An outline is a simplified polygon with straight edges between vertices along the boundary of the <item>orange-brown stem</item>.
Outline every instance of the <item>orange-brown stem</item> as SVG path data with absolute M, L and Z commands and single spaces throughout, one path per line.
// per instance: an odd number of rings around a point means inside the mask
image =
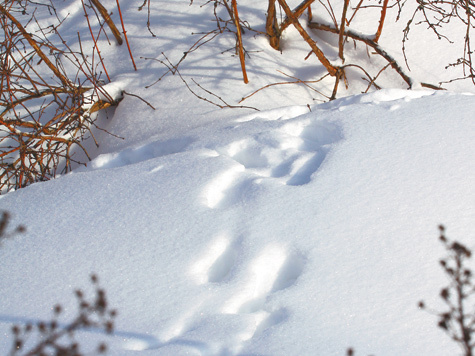
M 247 75 L 245 64 L 244 49 L 243 51 L 242 37 L 241 30 L 239 22 L 239 18 L 236 0 L 232 0 L 232 4 L 236 29 L 237 39 L 237 43 L 241 65 L 243 76 L 244 83 L 247 84 L 249 81 Z
M 348 37 L 362 42 L 374 49 L 375 52 L 389 62 L 391 66 L 401 77 L 408 85 L 411 89 L 413 85 L 413 80 L 408 76 L 404 72 L 395 59 L 391 56 L 374 41 L 366 37 L 361 36 L 358 34 L 348 30 L 343 34 Z M 308 25 L 309 27 L 314 29 L 327 31 L 332 33 L 339 34 L 339 29 L 323 24 L 318 23 L 314 22 L 310 22 Z M 442 88 L 426 83 L 419 83 L 424 87 L 430 88 L 435 90 L 439 90 Z
M 130 47 L 129 42 L 127 37 L 126 32 L 120 7 L 119 0 L 116 0 L 117 5 L 120 18 L 124 36 L 125 38 L 129 53 L 133 66 L 135 71 L 137 71 L 137 67 L 136 67 L 135 63 Z
M 299 18 L 304 12 L 307 8 L 310 9 L 310 5 L 315 1 L 313 0 L 303 0 L 292 12 L 296 18 Z M 280 27 L 280 32 L 283 32 L 289 25 L 293 23 L 288 14 L 286 14 L 287 16 L 282 23 Z
M 115 25 L 105 7 L 101 4 L 99 0 L 90 0 L 93 4 L 98 10 L 101 15 L 104 19 L 116 39 L 117 43 L 122 46 L 123 41 L 119 31 Z
M 379 25 L 377 31 L 375 35 L 374 42 L 376 42 L 377 43 L 381 35 L 383 27 L 388 5 L 388 0 L 384 0 L 381 12 L 381 15 Z
M 272 48 L 279 50 L 280 44 L 280 38 L 281 32 L 277 23 L 276 11 L 275 2 L 277 0 L 269 0 L 268 10 L 267 11 L 266 28 L 266 32 L 269 37 L 269 41 Z
M 349 4 L 349 0 L 344 0 L 344 2 L 341 21 L 339 31 L 340 29 L 339 36 L 339 56 L 342 61 L 343 64 L 345 60 L 344 55 L 344 43 L 345 41 L 344 34 L 346 22 L 346 18 L 348 6 Z
M 21 33 L 22 35 L 28 42 L 33 48 L 38 55 L 53 72 L 58 79 L 64 84 L 62 85 L 68 86 L 69 82 L 59 70 L 56 66 L 54 66 L 45 54 L 41 50 L 37 43 L 33 39 L 31 36 L 14 16 L 12 16 L 10 12 L 5 10 L 5 8 L 0 4 L 0 12 L 4 15 L 11 21 L 12 21 Z
M 96 48 L 99 58 L 100 61 L 109 82 L 111 82 L 111 80 L 103 61 L 100 51 L 97 44 L 97 41 L 93 33 L 90 23 L 89 18 L 84 2 L 84 0 L 80 0 L 82 1 L 83 8 L 88 25 L 90 32 L 92 40 L 93 40 L 94 46 Z
M 326 68 L 330 75 L 335 76 L 337 75 L 338 69 L 331 64 L 325 56 L 323 52 L 318 47 L 313 39 L 311 39 L 307 32 L 303 28 L 299 22 L 295 14 L 291 10 L 285 0 L 278 0 L 281 6 L 289 19 L 294 26 L 307 43 L 308 43 L 312 50 L 316 55 L 319 60 Z

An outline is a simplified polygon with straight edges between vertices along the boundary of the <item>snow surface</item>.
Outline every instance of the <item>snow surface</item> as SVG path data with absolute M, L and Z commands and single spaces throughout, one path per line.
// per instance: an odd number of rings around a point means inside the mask
M 97 132 L 101 145 L 87 167 L 80 167 L 69 174 L 1 196 L 0 207 L 13 213 L 15 223 L 26 224 L 29 232 L 3 244 L 0 291 L 0 348 L 5 354 L 12 343 L 11 323 L 49 319 L 52 305 L 59 302 L 66 307 L 65 322 L 75 314 L 74 288 L 88 288 L 88 274 L 97 272 L 113 307 L 119 310 L 114 336 L 105 336 L 92 329 L 78 336 L 87 346 L 105 338 L 113 355 L 343 355 L 350 345 L 360 355 L 455 355 L 461 351 L 436 326 L 436 317 L 416 308 L 420 299 L 437 309 L 443 306 L 437 295 L 447 281 L 437 263 L 444 253 L 437 240 L 437 224 L 445 223 L 451 236 L 474 248 L 473 235 L 475 196 L 474 95 L 390 88 L 367 94 L 353 94 L 328 103 L 316 104 L 312 92 L 300 87 L 277 86 L 254 96 L 250 105 L 264 110 L 219 109 L 194 97 L 176 76 L 170 76 L 146 90 L 165 68 L 150 60 L 138 59 L 139 71 L 134 73 L 125 48 L 105 47 L 103 52 L 114 78 L 108 88 L 136 93 L 157 107 L 155 111 L 138 99 L 127 95 L 117 108 L 98 118 L 104 127 L 125 140 Z M 211 44 L 183 65 L 183 73 L 224 98 L 243 97 L 270 81 L 280 81 L 261 63 L 277 63 L 280 56 L 286 56 L 285 66 L 309 74 L 310 68 L 295 64 L 309 52 L 290 41 L 284 53 L 270 53 L 264 38 L 249 39 L 249 47 L 263 47 L 249 60 L 250 85 L 241 84 L 237 58 L 214 55 L 219 47 Z M 198 21 L 207 18 L 205 9 L 182 2 L 161 1 L 152 18 L 158 38 L 153 38 L 142 28 L 147 18 L 130 5 L 127 29 L 136 58 L 183 51 L 194 42 L 189 34 Z M 242 1 L 243 14 L 256 17 L 261 5 Z M 72 5 L 68 21 L 79 27 L 83 10 Z M 429 80 L 420 69 L 417 80 Z M 291 29 L 285 38 L 297 37 Z

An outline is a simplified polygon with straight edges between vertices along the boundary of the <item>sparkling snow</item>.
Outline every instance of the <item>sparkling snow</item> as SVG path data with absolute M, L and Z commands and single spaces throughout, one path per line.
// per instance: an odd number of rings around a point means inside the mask
M 88 289 L 88 274 L 97 273 L 111 303 L 119 312 L 114 336 L 99 335 L 97 330 L 86 331 L 78 337 L 87 345 L 104 338 L 112 355 L 344 355 L 347 348 L 354 347 L 357 355 L 454 355 L 461 351 L 436 327 L 436 317 L 418 309 L 417 302 L 422 299 L 435 308 L 443 308 L 437 293 L 447 281 L 437 263 L 444 253 L 437 240 L 437 224 L 446 224 L 449 236 L 474 248 L 475 183 L 475 97 L 468 94 L 422 90 L 387 89 L 367 94 L 354 94 L 320 105 L 302 88 L 281 85 L 254 95 L 251 104 L 264 110 L 219 109 L 194 97 L 174 75 L 145 90 L 165 67 L 140 57 L 158 57 L 161 51 L 179 52 L 194 42 L 187 37 L 194 26 L 186 21 L 184 27 L 166 20 L 172 14 L 197 21 L 207 17 L 197 4 L 164 1 L 153 20 L 158 38 L 154 39 L 144 30 L 144 15 L 131 4 L 128 31 L 139 69 L 134 73 L 125 48 L 114 47 L 103 50 L 116 81 L 108 85 L 115 91 L 122 89 L 141 96 L 157 108 L 155 112 L 141 101 L 127 95 L 117 108 L 99 117 L 103 127 L 125 140 L 98 132 L 101 145 L 87 167 L 78 167 L 72 173 L 1 196 L 0 209 L 10 211 L 16 224 L 26 224 L 28 232 L 2 244 L 1 255 L 0 349 L 7 353 L 12 341 L 11 324 L 51 318 L 51 307 L 59 301 L 66 309 L 64 324 L 75 312 L 74 288 Z M 248 68 L 251 82 L 247 87 L 239 81 L 239 63 L 236 57 L 216 57 L 217 45 L 206 47 L 182 65 L 187 77 L 201 79 L 204 86 L 226 98 L 254 91 L 267 81 L 280 81 L 258 66 L 274 58 L 299 56 L 307 51 L 305 44 L 286 53 L 253 53 Z M 67 7 L 71 23 L 81 23 L 82 8 Z M 266 47 L 266 41 L 249 39 L 249 46 Z M 417 80 L 429 80 L 420 69 Z

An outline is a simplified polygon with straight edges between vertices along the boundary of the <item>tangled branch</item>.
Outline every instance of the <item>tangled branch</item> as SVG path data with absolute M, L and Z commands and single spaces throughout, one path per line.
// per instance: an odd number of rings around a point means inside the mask
M 453 62 L 448 64 L 445 68 L 462 66 L 462 77 L 454 80 L 469 79 L 475 86 L 475 65 L 473 61 L 473 53 L 471 37 L 473 31 L 475 27 L 475 3 L 470 0 L 417 0 L 418 6 L 404 29 L 403 46 L 403 50 L 405 55 L 405 44 L 409 39 L 409 34 L 413 25 L 423 25 L 430 29 L 439 40 L 444 39 L 450 42 L 453 41 L 443 33 L 449 23 L 454 22 L 464 27 L 463 36 L 463 42 L 464 46 L 462 55 Z
M 79 52 L 73 51 L 62 38 L 55 27 L 47 34 L 34 17 L 18 20 L 14 13 L 23 13 L 25 4 L 15 1 L 8 1 L 0 5 L 0 23 L 5 35 L 5 40 L 0 43 L 0 80 L 2 88 L 0 95 L 0 192 L 21 188 L 34 182 L 47 180 L 59 173 L 70 171 L 72 162 L 83 163 L 75 157 L 73 148 L 78 147 L 89 160 L 89 156 L 81 141 L 88 135 L 97 145 L 92 129 L 95 125 L 93 113 L 97 111 L 117 104 L 119 99 L 111 97 L 102 87 L 101 80 L 82 50 L 81 39 L 78 33 Z M 50 39 L 51 32 L 57 36 L 63 48 L 57 47 Z M 25 26 L 34 27 L 37 31 L 28 30 Z

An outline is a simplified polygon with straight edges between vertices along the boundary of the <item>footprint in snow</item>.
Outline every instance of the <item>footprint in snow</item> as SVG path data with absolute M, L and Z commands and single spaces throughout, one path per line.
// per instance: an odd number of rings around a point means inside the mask
M 229 275 L 235 264 L 239 249 L 238 242 L 231 239 L 225 235 L 220 236 L 212 242 L 203 255 L 192 267 L 191 271 L 199 284 L 212 283 L 219 283 L 225 281 L 226 277 Z
M 192 265 L 191 273 L 197 283 L 211 291 L 195 305 L 184 311 L 183 315 L 179 316 L 162 335 L 168 335 L 157 348 L 175 345 L 193 350 L 203 355 L 241 355 L 246 345 L 250 340 L 260 336 L 274 326 L 284 322 L 289 318 L 290 312 L 285 306 L 273 307 L 270 302 L 274 295 L 293 286 L 303 272 L 306 258 L 298 252 L 281 245 L 275 244 L 268 245 L 256 256 L 247 261 L 243 270 L 239 264 L 243 262 L 239 257 L 242 253 L 239 241 L 223 233 L 212 241 L 199 260 Z M 216 313 L 204 312 L 211 304 Z M 221 297 L 229 294 L 229 299 Z
M 304 259 L 300 256 L 296 254 L 289 254 L 284 247 L 276 245 L 272 245 L 267 247 L 264 251 L 250 263 L 247 274 L 248 281 L 245 288 L 228 301 L 223 309 L 224 313 L 232 314 L 247 313 L 253 313 L 262 309 L 268 295 L 291 286 L 295 282 L 302 272 Z
M 226 315 L 236 315 L 247 316 L 251 315 L 254 321 L 248 329 L 241 332 L 241 341 L 246 341 L 258 335 L 272 326 L 285 321 L 288 316 L 288 312 L 284 307 L 273 310 L 266 308 L 266 303 L 276 292 L 292 287 L 303 271 L 306 258 L 301 254 L 279 245 L 269 245 L 255 258 L 251 261 L 242 279 L 246 282 L 240 284 L 239 288 L 233 295 L 222 307 L 221 312 Z M 215 241 L 204 258 L 195 265 L 195 272 L 206 265 L 207 269 L 201 269 L 202 275 L 206 277 L 207 283 L 225 281 L 230 272 L 237 260 L 238 250 L 238 244 L 229 240 L 220 239 Z
M 238 348 L 242 348 L 245 342 L 260 335 L 273 326 L 283 322 L 288 318 L 289 312 L 285 307 L 273 308 L 267 306 L 268 301 L 277 293 L 293 286 L 301 275 L 303 271 L 305 263 L 305 257 L 300 253 L 279 245 L 268 245 L 258 256 L 251 261 L 244 277 L 245 281 L 244 286 L 240 285 L 239 289 L 230 299 L 226 301 L 221 310 L 223 314 L 234 315 L 244 318 L 252 318 L 253 322 L 248 325 L 248 327 L 240 332 L 240 344 Z
M 233 142 L 226 146 L 217 148 L 217 154 L 232 159 L 236 164 L 209 183 L 204 192 L 206 204 L 211 208 L 220 208 L 229 206 L 237 202 L 252 189 L 258 189 L 258 185 L 263 179 L 270 178 L 277 179 L 287 185 L 292 186 L 301 186 L 310 182 L 314 174 L 321 166 L 332 144 L 338 141 L 341 137 L 339 129 L 335 124 L 321 121 L 316 121 L 309 118 L 291 121 L 274 130 L 261 132 L 244 139 Z

